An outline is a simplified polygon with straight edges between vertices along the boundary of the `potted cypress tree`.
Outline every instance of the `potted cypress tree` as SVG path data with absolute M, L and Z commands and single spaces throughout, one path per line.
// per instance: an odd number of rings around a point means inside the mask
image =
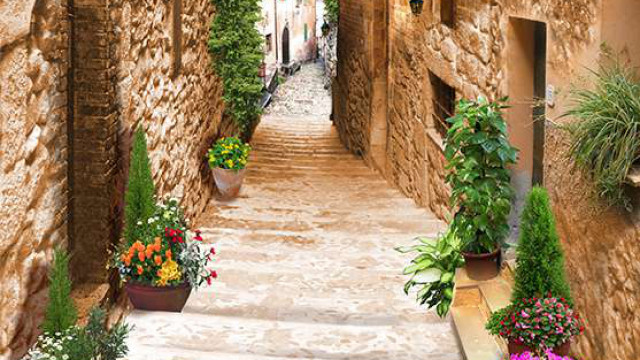
M 168 199 L 155 204 L 155 188 L 152 177 L 145 133 L 141 127 L 135 133 L 129 172 L 129 179 L 125 199 L 125 240 L 115 253 L 114 267 L 117 268 L 130 300 L 135 308 L 149 310 L 178 312 L 182 310 L 192 290 L 205 282 L 210 283 L 217 275 L 215 271 L 209 271 L 206 267 L 215 251 L 211 247 L 209 251 L 201 249 L 200 244 L 202 240 L 199 231 L 190 231 L 177 199 Z
M 493 314 L 487 325 L 492 334 L 504 337 L 508 342 L 510 354 L 518 354 L 528 351 L 541 353 L 550 349 L 556 354 L 565 355 L 569 353 L 572 339 L 584 331 L 584 324 L 577 313 L 571 308 L 572 302 L 570 287 L 566 278 L 563 253 L 557 233 L 548 195 L 544 188 L 534 187 L 527 196 L 525 207 L 521 216 L 521 229 L 517 251 L 515 281 L 511 305 Z M 552 323 L 544 323 L 550 315 L 556 320 Z M 523 316 L 530 313 L 537 316 Z
M 511 208 L 511 200 L 513 193 L 510 183 L 510 172 L 507 166 L 516 162 L 517 150 L 508 142 L 507 126 L 503 116 L 505 98 L 497 102 L 491 102 L 481 96 L 477 101 L 462 100 L 458 103 L 455 116 L 447 120 L 451 125 L 445 140 L 445 156 L 449 173 L 445 179 L 451 188 L 451 201 L 453 208 L 457 210 L 451 225 L 463 242 L 463 253 L 469 277 L 479 280 L 484 280 L 497 276 L 500 266 L 501 251 L 509 231 L 508 218 Z

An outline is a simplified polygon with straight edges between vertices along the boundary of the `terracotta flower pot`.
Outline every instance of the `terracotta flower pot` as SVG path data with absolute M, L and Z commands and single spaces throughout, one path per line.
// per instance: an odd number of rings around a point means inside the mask
M 186 283 L 178 286 L 156 287 L 149 285 L 134 283 L 125 283 L 125 289 L 131 302 L 136 309 L 152 311 L 181 312 L 185 305 L 190 295 L 192 289 L 190 285 Z
M 498 247 L 494 252 L 483 254 L 476 254 L 464 252 L 462 254 L 465 260 L 465 267 L 469 278 L 480 281 L 492 279 L 498 276 L 500 270 L 501 248 Z
M 533 352 L 531 348 L 522 344 L 515 343 L 513 340 L 509 340 L 508 344 L 508 348 L 509 354 L 521 354 L 525 352 Z M 571 348 L 571 340 L 570 340 L 552 349 L 553 353 L 560 356 L 569 356 Z
M 211 171 L 213 171 L 214 179 L 220 195 L 220 198 L 224 200 L 229 200 L 237 197 L 239 193 L 246 173 L 246 169 L 236 170 L 232 170 L 219 168 L 215 168 Z

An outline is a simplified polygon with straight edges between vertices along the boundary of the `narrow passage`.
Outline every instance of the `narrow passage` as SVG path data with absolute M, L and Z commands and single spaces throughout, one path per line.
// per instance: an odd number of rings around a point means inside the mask
M 253 140 L 254 152 L 242 194 L 235 202 L 224 203 L 213 200 L 199 225 L 206 241 L 216 245 L 218 252 L 216 268 L 220 276 L 213 286 L 193 294 L 182 314 L 133 312 L 127 320 L 136 327 L 130 340 L 130 359 L 244 360 L 327 359 L 338 360 L 457 360 L 461 358 L 451 324 L 415 304 L 414 298 L 405 296 L 401 290 L 405 279 L 400 273 L 406 261 L 392 247 L 410 242 L 414 236 L 435 234 L 445 226 L 426 210 L 419 208 L 343 147 L 329 118 L 331 96 L 322 86 L 322 70 L 318 64 L 309 64 L 280 87 Z

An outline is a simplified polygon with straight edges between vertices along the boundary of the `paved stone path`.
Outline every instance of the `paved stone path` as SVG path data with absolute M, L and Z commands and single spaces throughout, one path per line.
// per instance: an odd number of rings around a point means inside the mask
M 399 274 L 407 260 L 393 250 L 393 246 L 409 243 L 414 236 L 434 234 L 443 228 L 443 224 L 390 186 L 377 174 L 343 148 L 326 112 L 327 94 L 308 90 L 323 81 L 314 65 L 309 65 L 282 87 L 276 101 L 284 94 L 301 94 L 294 87 L 304 85 L 316 106 L 305 110 L 276 103 L 260 125 L 253 141 L 255 150 L 240 199 L 227 203 L 213 201 L 200 224 L 205 240 L 215 244 L 219 254 L 216 266 L 220 277 L 213 286 L 193 294 L 182 314 L 133 312 L 127 320 L 136 327 L 130 339 L 131 360 L 300 360 L 315 359 L 340 360 L 461 360 L 451 323 L 421 309 L 401 291 L 405 278 Z M 304 116 L 291 113 L 312 114 Z

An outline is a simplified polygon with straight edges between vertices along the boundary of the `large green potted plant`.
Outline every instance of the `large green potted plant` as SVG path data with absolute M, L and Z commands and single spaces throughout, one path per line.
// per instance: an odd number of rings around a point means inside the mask
M 462 100 L 458 103 L 455 116 L 447 120 L 451 125 L 446 137 L 445 155 L 449 172 L 446 179 L 451 188 L 451 203 L 456 212 L 451 225 L 463 242 L 463 254 L 469 276 L 474 279 L 483 280 L 496 276 L 499 272 L 501 248 L 504 244 L 509 231 L 508 218 L 511 208 L 511 201 L 513 194 L 508 166 L 516 162 L 517 150 L 509 144 L 506 122 L 503 117 L 505 98 L 495 103 L 481 97 L 476 101 Z
M 208 271 L 207 266 L 214 252 L 213 248 L 206 250 L 199 244 L 203 241 L 198 230 L 190 231 L 177 199 L 166 199 L 156 204 L 155 191 L 147 150 L 147 144 L 144 130 L 140 128 L 136 131 L 133 145 L 127 190 L 125 197 L 125 240 L 118 248 L 114 255 L 113 265 L 118 271 L 129 298 L 134 307 L 139 309 L 178 312 L 182 310 L 192 290 L 206 282 L 210 283 L 217 275 L 214 271 Z
M 402 274 L 412 276 L 405 285 L 404 290 L 407 296 L 411 288 L 417 287 L 417 301 L 422 305 L 426 304 L 430 308 L 435 307 L 438 315 L 443 318 L 447 315 L 454 297 L 455 279 L 455 270 L 464 265 L 461 249 L 462 244 L 455 231 L 450 228 L 437 239 L 417 238 L 418 243 L 415 245 L 395 248 L 402 253 L 416 253 L 416 256 L 404 270 Z
M 215 184 L 222 200 L 229 200 L 235 198 L 239 193 L 245 176 L 248 159 L 251 147 L 240 139 L 236 137 L 223 137 L 216 142 L 208 152 L 208 163 L 213 172 Z

